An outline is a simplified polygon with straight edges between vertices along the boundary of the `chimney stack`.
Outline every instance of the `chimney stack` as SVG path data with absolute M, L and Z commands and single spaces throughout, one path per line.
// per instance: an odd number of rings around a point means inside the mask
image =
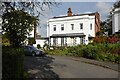
M 71 8 L 68 8 L 68 13 L 67 11 L 68 15 L 68 16 L 72 16 L 72 13 Z

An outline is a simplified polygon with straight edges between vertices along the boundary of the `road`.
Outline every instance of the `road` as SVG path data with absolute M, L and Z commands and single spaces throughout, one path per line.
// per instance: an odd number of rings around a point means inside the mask
M 70 57 L 60 56 L 52 56 L 36 57 L 26 56 L 24 59 L 24 63 L 25 71 L 26 69 L 30 76 L 30 78 L 118 78 L 118 72 L 113 70 L 109 69 L 94 65 L 85 63 L 71 59 Z

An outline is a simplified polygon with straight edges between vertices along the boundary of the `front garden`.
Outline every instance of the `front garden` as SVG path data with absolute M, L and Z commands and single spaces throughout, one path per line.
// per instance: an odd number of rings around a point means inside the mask
M 104 40 L 102 36 L 102 39 L 99 38 L 101 37 L 97 38 L 97 40 L 96 39 L 95 37 L 94 43 L 93 43 L 86 45 L 82 45 L 67 47 L 56 47 L 52 50 L 46 50 L 46 53 L 52 55 L 56 55 L 71 56 L 82 57 L 92 59 L 101 61 L 105 61 L 117 63 L 119 64 L 120 62 L 120 43 L 116 37 L 112 38 L 114 37 L 104 38 Z M 100 41 L 96 41 L 98 40 Z

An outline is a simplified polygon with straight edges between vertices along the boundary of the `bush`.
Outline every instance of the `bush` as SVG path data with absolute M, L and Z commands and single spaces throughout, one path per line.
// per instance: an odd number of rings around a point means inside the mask
M 113 35 L 111 37 L 110 35 L 107 39 L 107 42 L 110 43 L 117 43 L 119 40 L 117 36 Z
M 37 44 L 37 48 L 40 49 L 41 48 L 40 44 Z
M 97 46 L 87 45 L 89 46 L 86 46 L 83 50 L 83 57 L 89 58 L 92 59 L 98 59 L 99 54 L 99 50 L 98 50 Z
M 79 46 L 73 46 L 67 48 L 69 49 L 67 49 L 69 54 L 71 55 L 69 56 L 77 56 L 81 57 L 83 55 L 82 52 L 83 54 L 82 50 L 83 46 L 81 45 L 77 45 Z
M 8 47 L 4 47 L 3 45 L 2 50 L 2 64 L 3 62 L 2 68 L 3 72 L 2 70 L 2 76 L 3 80 L 5 80 L 3 79 L 7 80 L 12 78 L 14 80 L 19 78 L 23 78 L 24 71 L 23 68 L 23 55 L 24 51 L 23 53 L 23 48 L 18 48 Z
M 108 37 L 102 36 L 97 36 L 94 38 L 94 42 L 97 43 L 105 43 L 106 42 L 106 38 Z
M 98 44 L 83 45 L 82 45 L 67 47 L 68 48 L 64 47 L 59 48 L 61 47 L 55 48 L 54 50 L 50 50 L 46 52 L 49 54 L 56 55 L 63 55 L 72 56 L 83 57 L 91 59 L 99 60 L 104 61 L 109 61 L 113 62 L 120 63 L 120 58 L 119 60 L 120 56 L 119 53 L 120 55 L 120 44 L 115 43 L 117 44 L 104 43 L 100 43 Z

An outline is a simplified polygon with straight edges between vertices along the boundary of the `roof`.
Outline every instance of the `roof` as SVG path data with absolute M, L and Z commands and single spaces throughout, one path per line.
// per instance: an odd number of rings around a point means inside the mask
M 71 16 L 60 16 L 51 18 L 51 19 L 60 18 L 68 17 L 79 16 L 87 15 L 91 16 L 96 14 L 97 13 L 99 12 L 93 12 L 95 13 L 90 13 L 78 14 L 74 14 Z
M 68 34 L 54 34 L 51 36 L 49 37 L 80 37 L 85 36 L 84 33 L 70 33 Z

